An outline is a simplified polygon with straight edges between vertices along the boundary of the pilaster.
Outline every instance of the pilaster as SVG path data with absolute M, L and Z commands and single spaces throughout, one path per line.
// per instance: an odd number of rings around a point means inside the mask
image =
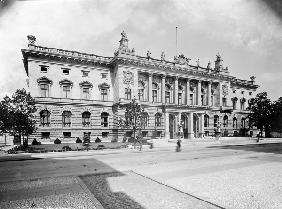
M 199 79 L 197 89 L 197 105 L 201 105 L 201 82 Z
M 161 99 L 162 99 L 162 103 L 165 103 L 165 75 L 163 75 L 161 76 L 162 80 L 162 84 L 161 89 L 162 89 L 161 94 L 162 94 Z
M 210 81 L 208 81 L 207 96 L 207 105 L 210 106 L 211 106 L 211 86 L 212 82 Z
M 175 77 L 174 86 L 175 89 L 174 94 L 174 103 L 177 104 L 178 104 L 178 77 Z
M 194 138 L 193 123 L 193 113 L 188 113 L 188 137 L 189 139 Z
M 186 104 L 189 105 L 190 91 L 190 81 L 191 80 L 187 79 L 186 88 Z
M 152 102 L 152 73 L 149 73 L 148 78 L 148 98 L 149 96 L 148 101 L 151 102 Z

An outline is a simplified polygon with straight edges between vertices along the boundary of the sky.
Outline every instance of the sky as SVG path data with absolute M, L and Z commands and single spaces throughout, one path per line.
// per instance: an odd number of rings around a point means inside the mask
M 231 75 L 241 79 L 249 80 L 250 76 L 256 76 L 256 84 L 260 85 L 258 92 L 266 91 L 271 100 L 277 100 L 282 94 L 282 0 L 159 0 L 29 0 L 0 0 L 0 98 L 3 98 L 6 94 L 11 95 L 17 88 L 27 88 L 26 83 L 27 76 L 23 66 L 21 50 L 28 47 L 27 35 L 33 35 L 37 37 L 36 45 L 71 50 L 105 56 L 112 56 L 119 45 L 120 33 L 125 30 L 129 40 L 129 47 L 135 49 L 137 55 L 146 56 L 147 49 L 151 51 L 151 56 L 159 59 L 163 50 L 167 60 L 172 60 L 176 53 L 176 32 L 174 28 L 178 27 L 178 54 L 183 54 L 191 59 L 190 63 L 196 65 L 196 60 L 199 59 L 200 65 L 206 67 L 209 60 L 213 64 L 218 52 L 222 57 L 224 67 L 228 66 Z

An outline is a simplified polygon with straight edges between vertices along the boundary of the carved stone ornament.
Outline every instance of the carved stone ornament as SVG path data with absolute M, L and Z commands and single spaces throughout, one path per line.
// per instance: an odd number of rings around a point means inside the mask
M 147 58 L 150 58 L 151 56 L 151 51 L 148 50 L 147 53 Z
M 226 85 L 222 85 L 222 92 L 224 96 L 227 96 L 228 94 L 228 86 Z
M 231 97 L 232 102 L 234 102 L 238 101 L 238 98 L 237 97 L 233 97 L 232 99 Z
M 134 81 L 134 76 L 132 72 L 128 71 L 123 71 L 124 76 L 123 79 L 123 83 L 127 85 L 133 85 Z
M 34 45 L 36 41 L 36 37 L 32 35 L 28 35 L 27 37 L 29 42 L 29 44 Z
M 168 78 L 167 76 L 165 80 L 167 84 L 173 84 L 173 78 L 169 77 Z
M 192 59 L 187 58 L 182 54 L 177 57 L 174 57 L 174 62 L 177 64 L 184 65 L 188 65 L 190 60 Z

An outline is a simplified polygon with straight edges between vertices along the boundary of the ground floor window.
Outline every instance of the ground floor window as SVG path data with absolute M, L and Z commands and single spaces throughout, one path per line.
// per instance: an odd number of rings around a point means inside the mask
M 209 136 L 209 131 L 205 131 L 205 136 Z
M 68 138 L 71 137 L 71 132 L 63 132 L 63 136 L 64 138 Z
M 102 138 L 108 138 L 109 132 L 102 132 Z
M 50 132 L 42 132 L 41 134 L 41 138 L 44 139 L 49 139 L 50 137 Z
M 147 137 L 148 135 L 148 131 L 142 131 L 142 135 L 143 137 Z

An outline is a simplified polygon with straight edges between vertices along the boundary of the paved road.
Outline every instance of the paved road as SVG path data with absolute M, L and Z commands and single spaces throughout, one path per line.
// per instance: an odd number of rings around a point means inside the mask
M 87 208 L 200 208 L 282 208 L 282 142 L 273 144 L 236 146 L 215 146 L 208 147 L 190 146 L 184 148 L 182 152 L 176 153 L 173 147 L 162 150 L 153 150 L 141 152 L 137 151 L 117 151 L 75 152 L 44 154 L 27 154 L 20 156 L 0 158 L 0 208 L 21 208 L 35 206 Z M 54 196 L 54 191 L 59 194 Z

